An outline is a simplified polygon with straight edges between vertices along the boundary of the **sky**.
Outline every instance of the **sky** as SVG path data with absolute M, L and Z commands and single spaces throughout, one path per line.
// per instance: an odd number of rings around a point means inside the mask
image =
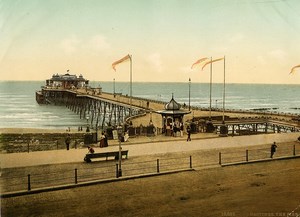
M 116 0 L 112 1 L 106 0 L 0 0 L 0 80 L 47 80 L 54 74 L 66 74 L 68 69 L 70 74 L 82 75 L 91 81 L 130 81 L 130 63 L 126 62 L 118 64 L 116 73 L 112 68 L 112 63 L 120 59 L 128 54 L 132 55 L 132 82 L 188 82 L 189 77 L 194 82 L 210 82 L 210 66 L 205 67 L 203 71 L 201 63 L 191 69 L 192 64 L 202 57 L 217 59 L 225 56 L 226 83 L 300 84 L 300 67 L 293 74 L 289 74 L 292 67 L 300 64 L 300 0 Z M 213 82 L 222 83 L 224 78 L 224 61 L 213 62 Z

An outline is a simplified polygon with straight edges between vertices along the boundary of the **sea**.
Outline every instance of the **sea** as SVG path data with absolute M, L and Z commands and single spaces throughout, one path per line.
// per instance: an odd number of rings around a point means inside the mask
M 44 105 L 38 104 L 35 99 L 35 92 L 45 85 L 45 81 L 0 81 L 0 128 L 32 128 L 65 129 L 69 127 L 78 127 L 86 124 L 86 120 L 82 119 L 76 114 L 64 106 Z M 253 111 L 260 110 L 273 113 L 283 113 L 300 115 L 300 85 L 272 84 L 226 84 L 225 89 L 225 109 L 248 110 Z M 173 96 L 178 103 L 189 105 L 204 108 L 209 108 L 210 102 L 210 84 L 206 83 L 187 83 L 153 82 L 133 82 L 132 87 L 132 96 L 167 102 L 169 102 Z M 115 92 L 130 96 L 130 86 L 129 82 L 112 82 L 90 81 L 90 87 L 102 87 L 102 91 L 111 93 Z M 223 105 L 223 84 L 212 84 L 212 97 L 211 106 L 214 108 L 222 109 Z

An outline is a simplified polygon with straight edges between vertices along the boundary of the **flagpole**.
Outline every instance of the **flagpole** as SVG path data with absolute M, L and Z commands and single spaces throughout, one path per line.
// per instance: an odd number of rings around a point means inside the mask
M 209 114 L 209 118 L 211 121 L 211 110 L 212 96 L 212 65 L 213 65 L 211 62 L 210 67 L 210 101 Z M 212 62 L 212 58 L 211 56 L 211 60 Z
M 225 55 L 224 57 L 224 74 L 223 89 L 223 123 L 225 123 Z
M 115 96 L 115 78 L 113 78 L 113 88 L 114 98 Z
M 130 61 L 130 110 L 129 114 L 131 117 L 132 113 L 132 55 L 129 55 Z
M 224 74 L 223 89 L 223 118 L 222 125 L 220 127 L 220 132 L 219 136 L 225 137 L 228 136 L 228 128 L 225 123 L 225 55 L 224 58 Z M 235 133 L 233 132 L 232 132 L 233 134 Z
M 189 112 L 191 108 L 190 106 L 190 102 L 191 88 L 191 78 L 189 78 Z

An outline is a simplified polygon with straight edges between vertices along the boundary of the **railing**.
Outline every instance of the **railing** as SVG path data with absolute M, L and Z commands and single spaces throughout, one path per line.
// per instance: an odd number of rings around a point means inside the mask
M 8 173 L 2 175 L 1 179 L 2 193 L 21 191 L 30 191 L 37 189 L 76 184 L 93 181 L 98 181 L 110 179 L 118 179 L 118 165 L 115 164 L 115 161 L 97 161 L 87 164 L 88 163 L 79 164 L 77 168 L 62 169 L 58 169 L 47 171 L 47 167 L 41 168 L 39 172 L 31 172 L 30 174 L 16 175 Z M 133 176 L 151 174 L 173 171 L 188 169 L 192 168 L 192 156 L 186 156 L 187 157 L 157 159 L 145 161 L 132 161 L 126 160 L 122 161 L 122 176 L 128 177 Z
M 253 162 L 261 160 L 271 159 L 271 149 L 269 148 L 262 148 L 258 149 L 250 149 L 235 151 L 229 151 L 219 152 L 219 164 L 222 165 L 240 163 L 249 162 Z M 277 148 L 276 152 L 274 153 L 273 158 L 288 157 L 292 157 L 297 155 L 296 151 L 296 146 L 294 143 L 293 145 L 289 145 L 284 147 L 281 147 Z
M 113 160 L 107 161 L 96 161 L 92 163 L 77 163 L 74 168 L 74 164 L 54 165 L 51 167 L 43 166 L 32 168 L 27 168 L 24 170 L 18 168 L 7 171 L 3 170 L 1 179 L 2 193 L 7 193 L 20 191 L 24 192 L 36 189 L 49 188 L 54 188 L 58 186 L 69 185 L 75 186 L 78 184 L 94 181 L 115 180 L 119 179 L 117 161 Z M 122 161 L 122 177 L 128 177 L 158 174 L 169 172 L 187 170 L 194 168 L 223 166 L 233 164 L 246 163 L 269 160 L 271 152 L 269 147 L 256 149 L 252 147 L 245 150 L 239 148 L 234 151 L 227 151 L 226 149 L 221 152 L 214 150 L 207 150 L 197 153 L 193 156 L 182 153 L 173 153 L 172 157 L 168 157 L 146 160 L 140 157 Z M 285 158 L 296 157 L 298 151 L 295 144 L 289 144 L 286 146 L 279 146 L 274 154 L 273 158 Z
M 57 150 L 66 149 L 66 145 L 62 140 L 47 141 L 49 140 L 43 141 L 45 140 L 35 140 L 27 141 L 27 142 L 23 140 L 11 142 L 7 142 L 4 148 L 5 149 L 7 153 L 28 152 L 42 151 L 49 150 Z M 82 140 L 78 139 L 74 139 L 76 140 L 71 141 L 70 148 L 75 149 L 79 148 L 86 147 L 83 141 L 83 138 Z

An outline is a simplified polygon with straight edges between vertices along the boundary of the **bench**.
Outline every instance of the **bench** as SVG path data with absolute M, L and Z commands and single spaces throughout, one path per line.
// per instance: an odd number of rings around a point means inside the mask
M 119 158 L 119 151 L 113 151 L 115 152 L 110 152 L 96 153 L 92 153 L 86 154 L 85 158 L 84 159 L 85 162 L 91 162 L 91 159 L 94 158 L 106 158 L 107 161 L 108 159 L 108 157 L 114 157 L 115 160 L 118 160 Z M 122 150 L 121 153 L 121 159 L 124 156 L 126 156 L 126 160 L 128 157 L 128 150 Z

